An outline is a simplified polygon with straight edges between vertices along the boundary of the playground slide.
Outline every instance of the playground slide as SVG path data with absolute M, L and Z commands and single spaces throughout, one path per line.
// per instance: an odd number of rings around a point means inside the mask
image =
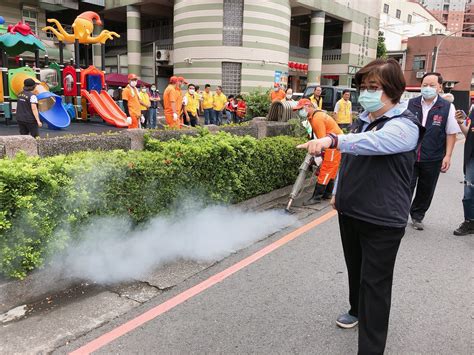
M 61 97 L 50 92 L 46 91 L 41 93 L 37 95 L 40 107 L 39 112 L 40 119 L 48 124 L 48 128 L 53 129 L 61 129 L 65 128 L 69 126 L 71 121 L 69 115 L 63 106 Z M 42 100 L 44 100 L 47 99 L 52 103 L 46 110 L 42 110 Z
M 108 106 L 109 110 L 115 115 L 118 117 L 122 117 L 126 121 L 127 116 L 126 115 L 121 109 L 118 105 L 108 93 L 104 90 L 102 90 L 100 94 L 100 95 L 103 100 Z
M 93 90 L 90 92 L 84 89 L 81 90 L 81 95 L 92 105 L 95 110 L 103 120 L 117 127 L 124 128 L 128 128 L 126 116 L 115 103 L 111 104 L 111 103 L 106 101 L 103 96 L 99 95 L 97 91 Z M 116 109 L 122 113 L 120 115 L 116 110 Z

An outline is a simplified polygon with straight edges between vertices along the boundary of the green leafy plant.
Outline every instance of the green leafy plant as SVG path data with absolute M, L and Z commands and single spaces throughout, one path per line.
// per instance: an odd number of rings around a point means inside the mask
M 246 119 L 251 119 L 255 117 L 265 117 L 268 113 L 270 106 L 271 102 L 269 96 L 271 90 L 265 90 L 259 89 L 244 95 L 244 100 L 246 101 L 247 107 Z
M 9 277 L 24 278 L 28 272 L 40 267 L 54 255 L 79 238 L 77 231 L 93 216 L 127 216 L 138 225 L 157 215 L 170 212 L 175 204 L 187 196 L 193 196 L 207 203 L 236 203 L 293 183 L 305 152 L 294 147 L 303 140 L 292 137 L 275 137 L 258 140 L 251 137 L 238 137 L 222 132 L 211 135 L 207 129 L 200 129 L 197 137 L 184 136 L 178 140 L 163 142 L 146 136 L 146 151 L 83 152 L 41 159 L 21 155 L 13 159 L 0 159 L 0 273 Z

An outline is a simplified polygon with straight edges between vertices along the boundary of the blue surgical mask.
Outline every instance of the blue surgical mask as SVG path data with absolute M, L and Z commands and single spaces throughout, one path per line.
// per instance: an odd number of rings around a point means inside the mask
M 381 97 L 383 92 L 382 90 L 378 90 L 374 92 L 370 92 L 366 90 L 362 90 L 358 99 L 358 100 L 361 105 L 366 111 L 371 112 L 375 112 L 382 108 L 385 104 L 381 101 Z
M 307 119 L 308 115 L 308 114 L 305 108 L 303 108 L 299 110 L 298 113 L 299 116 L 304 119 Z
M 421 93 L 424 99 L 430 99 L 434 98 L 437 94 L 437 92 L 435 88 L 429 86 L 427 87 L 422 87 L 421 89 Z

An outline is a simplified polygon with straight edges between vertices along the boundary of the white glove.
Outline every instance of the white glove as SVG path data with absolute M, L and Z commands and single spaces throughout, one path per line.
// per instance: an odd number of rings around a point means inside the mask
M 145 123 L 145 119 L 144 115 L 141 115 L 141 121 L 140 119 L 141 124 L 144 124 Z
M 309 120 L 305 120 L 301 122 L 302 125 L 306 130 L 309 136 L 310 135 L 312 134 L 312 127 L 310 123 L 307 121 Z
M 127 125 L 131 125 L 132 124 L 132 120 L 131 117 L 127 117 L 126 121 Z
M 173 119 L 174 121 L 178 120 L 178 114 L 177 113 L 173 113 Z

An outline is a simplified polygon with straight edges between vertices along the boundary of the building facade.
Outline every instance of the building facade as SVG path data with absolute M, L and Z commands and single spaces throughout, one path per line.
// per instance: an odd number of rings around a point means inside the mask
M 170 74 L 182 76 L 197 85 L 222 85 L 226 93 L 248 92 L 260 88 L 269 88 L 276 81 L 288 84 L 299 91 L 307 84 L 330 84 L 350 86 L 354 75 L 358 69 L 376 57 L 377 38 L 379 26 L 379 7 L 373 7 L 380 1 L 364 0 L 268 0 L 259 2 L 239 0 L 177 0 L 173 2 L 157 0 L 151 1 L 107 0 L 104 15 L 107 23 L 123 18 L 128 42 L 114 41 L 116 46 L 121 43 L 122 47 L 108 51 L 107 68 L 111 71 L 134 71 L 148 81 L 157 81 L 162 88 L 165 80 Z M 144 39 L 157 29 L 150 26 L 150 15 L 160 8 L 159 20 L 170 25 L 172 30 L 161 37 Z M 291 61 L 307 65 L 307 71 L 288 67 Z
M 447 85 L 448 89 L 453 89 L 459 91 L 470 91 L 474 90 L 474 38 L 450 36 L 435 36 L 414 37 L 408 39 L 408 51 L 405 72 L 405 77 L 407 81 L 407 86 L 419 87 L 421 83 L 421 78 L 425 72 L 433 71 L 433 50 L 436 45 L 438 50 L 435 70 L 441 73 Z
M 437 18 L 444 24 L 449 32 L 455 33 L 455 36 L 463 36 L 464 17 L 468 0 L 418 0 L 421 4 L 427 8 Z
M 381 4 L 380 15 L 380 30 L 385 39 L 388 56 L 397 59 L 400 63 L 403 69 L 405 68 L 408 38 L 418 36 L 429 36 L 435 34 L 448 34 L 444 25 L 432 14 L 421 5 L 415 1 L 403 0 L 383 0 Z

